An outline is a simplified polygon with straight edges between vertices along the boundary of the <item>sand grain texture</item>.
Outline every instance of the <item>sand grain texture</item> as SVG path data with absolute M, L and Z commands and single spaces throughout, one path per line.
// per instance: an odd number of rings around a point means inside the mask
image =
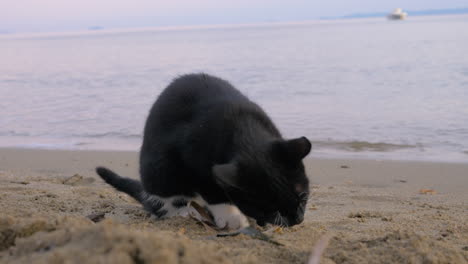
M 0 263 L 211 263 L 307 263 L 314 246 L 325 233 L 331 237 L 320 263 L 468 263 L 468 193 L 468 164 L 456 164 L 353 160 L 327 160 L 312 158 L 306 162 L 312 190 L 304 224 L 289 228 L 277 229 L 269 225 L 262 230 L 285 246 L 279 246 L 244 235 L 220 238 L 192 219 L 180 218 L 159 221 L 152 218 L 129 196 L 115 191 L 100 180 L 94 172 L 94 166 L 105 165 L 124 176 L 137 177 L 137 154 L 132 152 L 61 151 L 0 149 Z M 421 189 L 435 190 L 430 194 L 420 193 Z

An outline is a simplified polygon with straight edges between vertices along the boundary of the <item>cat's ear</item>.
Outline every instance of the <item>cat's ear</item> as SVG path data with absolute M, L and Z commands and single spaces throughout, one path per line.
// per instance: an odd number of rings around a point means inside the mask
M 280 158 L 281 160 L 286 161 L 297 162 L 302 160 L 306 156 L 310 153 L 312 145 L 309 140 L 305 137 L 300 137 L 300 138 L 283 141 L 277 141 L 273 143 L 273 149 L 274 155 Z
M 231 163 L 226 163 L 228 164 L 214 165 L 212 169 L 212 170 L 215 181 L 222 186 L 227 187 L 237 187 L 238 185 L 238 178 L 237 167 L 235 164 Z

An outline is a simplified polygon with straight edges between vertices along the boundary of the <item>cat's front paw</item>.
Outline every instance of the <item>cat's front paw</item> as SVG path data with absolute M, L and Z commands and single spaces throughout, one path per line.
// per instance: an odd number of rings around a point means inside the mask
M 237 230 L 249 226 L 248 220 L 236 206 L 228 204 L 218 204 L 216 205 L 209 205 L 208 208 L 213 216 L 216 226 L 223 229 Z

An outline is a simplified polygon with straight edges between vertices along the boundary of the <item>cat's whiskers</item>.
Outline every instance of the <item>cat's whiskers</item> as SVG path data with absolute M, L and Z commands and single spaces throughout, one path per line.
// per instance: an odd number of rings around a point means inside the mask
M 280 226 L 281 222 L 281 216 L 279 212 L 277 212 L 275 217 L 274 224 L 275 225 Z
M 284 218 L 280 216 L 280 227 L 281 227 L 284 228 L 282 227 L 287 227 L 287 224 Z
M 300 204 L 299 208 L 299 212 L 300 214 L 304 214 L 305 212 L 306 203 L 301 203 L 303 204 Z
M 304 202 L 308 200 L 308 193 L 306 192 L 300 192 L 302 193 L 298 193 L 300 194 L 298 195 L 301 201 Z
M 283 228 L 288 226 L 286 221 L 282 216 L 280 213 L 281 212 L 277 212 L 275 216 L 275 218 L 273 222 L 273 224 L 282 228 Z

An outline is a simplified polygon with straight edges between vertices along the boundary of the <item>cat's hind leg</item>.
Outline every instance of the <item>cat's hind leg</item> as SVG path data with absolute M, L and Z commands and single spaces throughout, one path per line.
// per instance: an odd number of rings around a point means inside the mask
M 143 196 L 144 198 L 142 203 L 145 209 L 157 218 L 159 219 L 164 218 L 169 218 L 175 216 L 181 216 L 185 217 L 189 215 L 189 209 L 187 206 L 191 198 L 183 196 L 162 197 L 146 193 Z

